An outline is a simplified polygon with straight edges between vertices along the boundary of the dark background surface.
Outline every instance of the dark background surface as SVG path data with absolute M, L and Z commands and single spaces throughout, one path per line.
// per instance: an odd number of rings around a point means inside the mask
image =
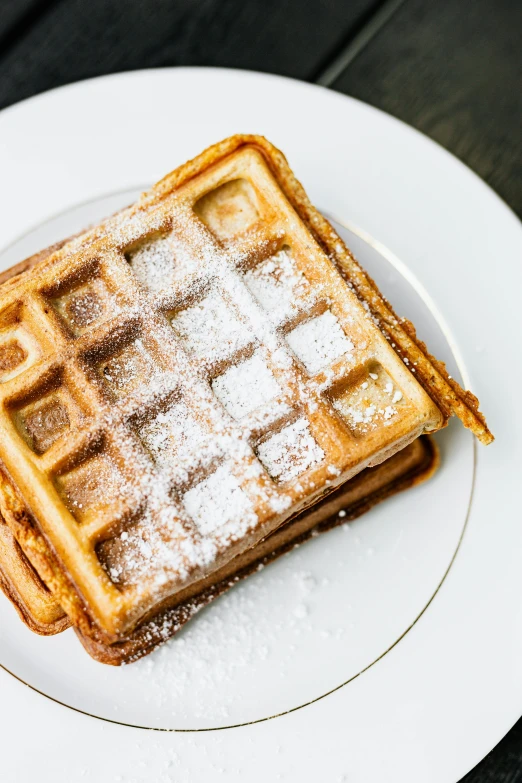
M 71 82 L 116 71 L 176 65 L 214 65 L 273 72 L 321 84 L 374 105 L 408 122 L 447 148 L 485 179 L 520 216 L 522 211 L 522 0 L 0 0 L 0 109 L 44 90 Z M 492 752 L 463 779 L 461 783 L 522 783 L 522 719 Z

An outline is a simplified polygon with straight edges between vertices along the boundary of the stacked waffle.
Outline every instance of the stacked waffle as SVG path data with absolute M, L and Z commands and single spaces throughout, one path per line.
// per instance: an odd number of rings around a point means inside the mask
M 93 229 L 11 271 L 0 287 L 0 511 L 0 582 L 32 629 L 52 634 L 71 622 L 90 655 L 109 664 L 138 659 L 174 633 L 194 612 L 258 566 L 311 535 L 358 514 L 386 496 L 427 477 L 436 467 L 436 452 L 426 433 L 440 429 L 454 412 L 485 444 L 492 439 L 474 397 L 460 388 L 418 340 L 411 325 L 398 319 L 330 226 L 311 205 L 281 154 L 262 137 L 236 136 L 215 145 L 162 180 L 130 208 Z

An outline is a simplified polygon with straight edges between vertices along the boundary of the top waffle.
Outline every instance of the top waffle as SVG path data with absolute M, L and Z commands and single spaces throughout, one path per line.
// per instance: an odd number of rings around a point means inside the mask
M 34 520 L 49 544 L 34 544 L 44 577 L 76 625 L 107 640 L 120 637 L 167 602 L 190 596 L 190 586 L 272 531 L 291 516 L 368 465 L 382 460 L 425 431 L 440 429 L 453 409 L 485 440 L 490 436 L 471 396 L 448 382 L 441 368 L 387 308 L 386 326 L 396 343 L 396 351 L 375 323 L 387 306 L 328 225 L 310 205 L 279 152 L 260 137 L 232 137 L 169 175 L 131 208 L 75 240 L 0 289 L 0 456 L 12 482 L 3 486 L 2 509 L 8 522 L 19 527 L 25 513 L 25 545 L 31 547 L 30 525 Z M 355 287 L 348 286 L 328 254 L 336 261 Z

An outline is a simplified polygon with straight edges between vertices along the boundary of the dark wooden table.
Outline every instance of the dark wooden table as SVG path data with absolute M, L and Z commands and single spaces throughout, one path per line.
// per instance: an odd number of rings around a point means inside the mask
M 123 70 L 176 65 L 215 65 L 274 72 L 321 84 L 377 106 L 413 125 L 446 147 L 486 180 L 517 213 L 522 216 L 522 0 L 0 0 L 0 109 L 42 91 L 77 80 Z M 462 780 L 466 783 L 522 783 L 522 719 L 492 752 Z

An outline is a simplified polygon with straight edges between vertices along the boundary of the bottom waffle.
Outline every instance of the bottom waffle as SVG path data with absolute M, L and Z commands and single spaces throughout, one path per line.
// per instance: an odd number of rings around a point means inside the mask
M 239 555 L 215 573 L 198 583 L 198 593 L 174 607 L 159 613 L 143 624 L 124 642 L 107 645 L 97 642 L 75 630 L 88 653 L 95 659 L 106 664 L 119 665 L 132 662 L 146 655 L 173 636 L 198 612 L 228 590 L 242 579 L 299 545 L 323 532 L 358 517 L 389 496 L 422 482 L 431 476 L 438 466 L 438 453 L 433 439 L 428 436 L 422 436 L 404 449 L 376 467 L 368 468 L 315 506 L 288 522 L 253 548 Z
M 60 632 L 69 626 L 69 622 L 63 611 L 53 598 L 23 553 L 12 533 L 0 516 L 0 588 L 12 602 L 25 624 L 36 633 L 44 635 L 52 635 Z

